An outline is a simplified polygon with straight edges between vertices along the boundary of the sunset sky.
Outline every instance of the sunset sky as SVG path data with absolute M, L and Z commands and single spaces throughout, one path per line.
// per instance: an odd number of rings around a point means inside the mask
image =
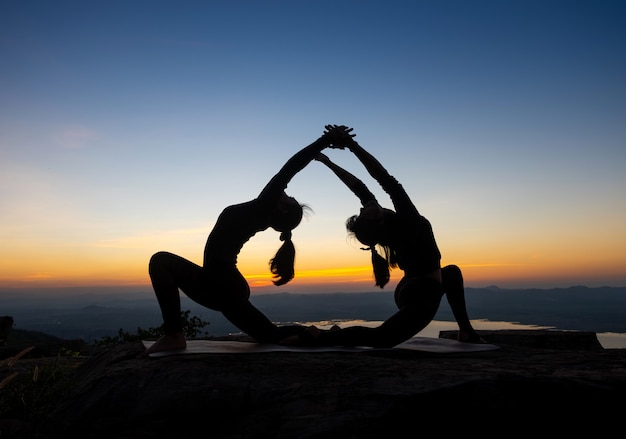
M 148 285 L 147 264 L 151 254 L 164 249 L 200 263 L 206 238 L 223 207 L 253 199 L 290 156 L 319 137 L 327 123 L 351 125 L 359 143 L 375 155 L 409 192 L 421 213 L 431 221 L 445 263 L 462 267 L 468 287 L 495 285 L 502 287 L 626 286 L 626 1 L 466 1 L 183 1 L 37 1 L 3 0 L 0 11 L 0 289 L 103 285 Z M 293 179 L 286 191 L 314 210 L 293 233 L 297 249 L 296 278 L 284 288 L 273 287 L 267 263 L 281 243 L 271 228 L 250 240 L 240 255 L 240 268 L 257 292 L 374 290 L 369 255 L 347 236 L 343 223 L 360 208 L 358 201 L 322 164 L 314 162 Z M 329 150 L 328 155 L 363 179 L 386 208 L 392 204 L 349 151 Z M 389 291 L 401 273 L 395 270 Z

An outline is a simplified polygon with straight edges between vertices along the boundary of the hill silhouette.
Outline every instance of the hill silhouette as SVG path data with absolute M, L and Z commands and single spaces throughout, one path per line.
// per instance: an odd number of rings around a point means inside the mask
M 505 289 L 492 286 L 483 288 L 466 288 L 467 306 L 471 319 L 512 322 L 529 325 L 548 326 L 564 330 L 626 333 L 626 287 L 588 287 L 582 286 L 554 289 Z M 89 342 L 102 337 L 114 335 L 121 329 L 132 333 L 139 327 L 146 328 L 159 326 L 162 322 L 157 302 L 151 292 L 109 293 L 98 291 L 92 294 L 61 296 L 3 294 L 0 298 L 0 315 L 12 315 L 15 321 L 14 328 L 38 331 L 69 339 L 81 338 Z M 292 294 L 288 293 L 253 295 L 250 300 L 272 320 L 281 323 L 329 320 L 384 320 L 396 310 L 391 290 L 359 293 Z M 239 332 L 220 313 L 206 309 L 192 302 L 183 295 L 182 306 L 210 323 L 207 329 L 209 335 L 218 336 Z M 454 321 L 447 301 L 443 300 L 435 319 L 441 321 Z

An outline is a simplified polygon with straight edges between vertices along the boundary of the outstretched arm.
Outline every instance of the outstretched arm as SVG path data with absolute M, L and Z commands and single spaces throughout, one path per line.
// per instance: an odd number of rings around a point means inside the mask
M 362 147 L 353 139 L 351 140 L 346 146 L 361 162 L 365 167 L 368 172 L 382 187 L 387 193 L 390 188 L 389 184 L 398 184 L 394 177 L 392 177 L 379 161 Z
M 392 177 L 379 161 L 362 147 L 353 139 L 354 135 L 351 134 L 352 129 L 340 126 L 331 126 L 340 133 L 343 129 L 343 138 L 336 134 L 337 138 L 341 139 L 341 143 L 331 145 L 332 147 L 342 149 L 346 147 L 358 158 L 365 167 L 368 172 L 380 185 L 383 189 L 390 197 L 397 211 L 402 210 L 406 207 L 412 210 L 416 210 L 412 202 L 402 187 L 394 177 Z
M 343 168 L 333 162 L 324 154 L 320 152 L 314 159 L 324 164 L 337 175 L 337 176 L 360 200 L 362 205 L 365 206 L 370 201 L 376 201 L 375 197 L 363 182 L 358 178 Z
M 262 191 L 258 198 L 266 197 L 271 198 L 280 196 L 292 178 L 307 165 L 326 147 L 337 146 L 344 143 L 346 134 L 344 126 L 330 125 L 326 125 L 324 134 L 315 141 L 292 156 L 283 166 L 279 171 L 268 183 Z

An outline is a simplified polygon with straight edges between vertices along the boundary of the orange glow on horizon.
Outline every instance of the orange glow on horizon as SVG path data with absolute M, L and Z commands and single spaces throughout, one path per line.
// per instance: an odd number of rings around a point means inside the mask
M 441 263 L 456 263 L 462 269 L 466 287 L 483 287 L 493 285 L 503 288 L 542 288 L 565 287 L 577 285 L 598 286 L 626 286 L 626 272 L 623 257 L 604 254 L 596 258 L 583 259 L 578 252 L 568 252 L 558 257 L 504 257 L 502 252 L 498 258 L 475 254 Z M 0 261 L 0 288 L 39 288 L 133 286 L 151 290 L 147 267 L 148 255 L 142 251 L 120 257 L 119 253 L 114 255 L 72 254 L 68 252 L 54 256 L 38 254 L 34 251 L 27 255 L 13 255 Z M 353 266 L 342 266 L 341 260 L 310 261 L 302 257 L 297 265 L 295 277 L 289 284 L 279 287 L 274 286 L 265 258 L 239 265 L 254 294 L 300 291 L 308 290 L 313 291 L 372 291 L 377 289 L 374 285 L 372 267 L 368 264 Z M 392 270 L 392 280 L 385 290 L 393 290 L 396 281 L 402 274 L 402 270 Z M 334 264 L 335 268 L 318 268 Z
M 370 267 L 345 267 L 341 268 L 309 270 L 297 271 L 295 276 L 290 285 L 311 286 L 322 286 L 326 284 L 350 284 L 368 282 L 373 283 L 373 275 Z M 251 288 L 260 288 L 269 286 L 273 286 L 272 279 L 267 273 L 257 274 L 244 274 Z
M 469 287 L 482 287 L 494 285 L 504 288 L 541 288 L 564 287 L 576 285 L 601 286 L 621 286 L 626 285 L 623 271 L 616 264 L 612 266 L 599 264 L 595 266 L 577 264 L 569 266 L 549 266 L 535 263 L 523 264 L 487 263 L 459 264 L 464 274 L 465 285 Z M 145 286 L 146 290 L 151 290 L 146 263 L 136 264 L 121 263 L 114 267 L 98 266 L 101 270 L 76 270 L 72 270 L 59 266 L 37 267 L 40 269 L 27 272 L 23 270 L 13 270 L 13 276 L 8 276 L 6 272 L 0 273 L 0 288 L 22 288 L 103 287 L 126 286 L 140 287 Z M 248 281 L 253 292 L 276 292 L 305 290 L 322 291 L 331 288 L 337 291 L 346 290 L 361 290 L 366 291 L 375 289 L 371 265 L 325 269 L 297 270 L 294 279 L 288 284 L 278 288 L 273 285 L 271 273 L 257 271 L 251 272 L 241 271 Z M 398 269 L 391 271 L 391 280 L 385 290 L 392 289 L 402 275 L 402 271 Z
M 140 268 L 142 273 L 138 274 L 139 268 L 127 266 L 123 269 L 119 267 L 98 273 L 79 272 L 64 270 L 54 270 L 25 273 L 20 278 L 0 277 L 0 288 L 44 287 L 103 286 L 112 286 L 127 285 L 138 286 L 145 285 L 150 288 L 150 282 L 146 266 Z M 373 275 L 370 266 L 362 267 L 348 267 L 328 269 L 306 270 L 297 271 L 294 279 L 287 285 L 308 286 L 322 286 L 326 284 L 351 284 L 366 283 L 373 284 Z M 246 277 L 251 289 L 269 287 L 275 287 L 272 282 L 272 276 L 269 271 L 262 273 L 248 273 L 242 270 L 242 274 Z

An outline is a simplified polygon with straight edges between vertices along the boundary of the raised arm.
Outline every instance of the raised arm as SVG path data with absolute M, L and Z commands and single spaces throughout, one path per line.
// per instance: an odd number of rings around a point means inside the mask
M 365 167 L 368 172 L 381 186 L 387 193 L 391 187 L 389 186 L 397 184 L 397 180 L 388 173 L 388 172 L 379 161 L 362 147 L 352 138 L 352 141 L 345 146 L 358 158 Z
M 305 147 L 291 157 L 268 183 L 261 192 L 258 198 L 271 198 L 280 196 L 293 177 L 313 160 L 324 148 L 336 145 L 345 139 L 344 127 L 335 125 L 326 125 L 324 134 L 319 138 L 309 145 Z
M 324 164 L 337 175 L 337 176 L 360 200 L 362 205 L 365 206 L 369 201 L 376 200 L 376 198 L 363 182 L 358 178 L 343 168 L 333 162 L 323 153 L 319 153 L 314 159 Z
M 349 149 L 361 162 L 372 177 L 379 183 L 382 188 L 390 197 L 397 211 L 402 210 L 406 208 L 417 211 L 409 197 L 400 183 L 391 175 L 388 172 L 379 161 L 362 147 L 352 138 L 355 136 L 349 133 L 353 130 L 346 127 L 333 125 L 332 127 L 336 132 L 335 137 L 338 139 L 331 147 L 343 149 L 344 146 Z M 343 137 L 339 134 L 343 129 Z

